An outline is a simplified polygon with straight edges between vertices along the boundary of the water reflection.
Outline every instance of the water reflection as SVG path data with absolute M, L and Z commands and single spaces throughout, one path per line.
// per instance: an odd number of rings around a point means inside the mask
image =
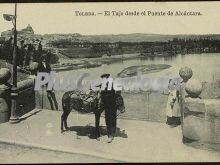
M 99 76 L 104 73 L 108 72 L 109 73 L 114 77 L 125 68 L 132 66 L 142 65 L 155 64 L 167 64 L 172 66 L 172 68 L 168 71 L 170 71 L 178 75 L 178 72 L 182 65 L 183 66 L 188 66 L 192 68 L 193 72 L 193 78 L 199 79 L 201 81 L 210 81 L 213 79 L 220 78 L 220 53 L 215 53 L 217 54 L 199 54 L 179 55 L 171 57 L 158 57 L 140 58 L 125 60 L 118 60 L 113 63 L 109 64 L 106 64 L 96 68 L 85 69 L 81 69 L 69 71 L 60 72 L 61 75 L 71 75 L 69 74 L 76 76 L 86 72 L 91 74 L 95 76 Z M 161 73 L 165 72 L 167 71 L 162 71 Z

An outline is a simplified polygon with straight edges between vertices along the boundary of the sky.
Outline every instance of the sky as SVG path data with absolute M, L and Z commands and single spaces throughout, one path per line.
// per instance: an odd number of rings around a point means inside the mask
M 84 35 L 97 34 L 119 34 L 142 33 L 165 34 L 220 34 L 220 2 L 147 2 L 131 2 L 129 3 L 40 3 L 36 4 L 30 3 L 18 4 L 17 11 L 17 29 L 20 30 L 30 24 L 34 30 L 36 34 L 69 33 L 79 33 Z M 175 13 L 177 11 L 200 11 L 203 16 L 123 16 L 119 17 L 113 16 L 105 16 L 101 15 L 95 16 L 76 16 L 74 11 L 89 12 L 87 11 L 93 12 L 116 11 L 120 11 L 124 12 L 129 11 L 140 11 L 138 12 L 147 11 L 158 12 L 162 11 L 166 12 L 171 11 Z M 0 4 L 0 32 L 7 30 L 12 28 L 12 23 L 4 20 L 2 16 L 4 14 L 14 14 L 14 4 Z

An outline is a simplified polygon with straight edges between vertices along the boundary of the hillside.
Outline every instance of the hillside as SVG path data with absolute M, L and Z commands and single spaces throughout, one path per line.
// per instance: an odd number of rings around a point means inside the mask
M 53 38 L 53 40 L 65 39 L 69 38 L 68 39 L 76 41 L 89 42 L 97 43 L 100 42 L 112 42 L 110 43 L 119 42 L 158 42 L 156 41 L 164 42 L 168 42 L 166 41 L 171 40 L 174 38 L 183 39 L 181 38 L 192 39 L 196 39 L 205 38 L 216 39 L 220 40 L 220 34 L 199 35 L 172 35 L 152 34 L 147 34 L 139 33 L 136 33 L 132 34 L 128 34 L 108 35 L 72 35 L 72 36 L 69 34 L 50 34 L 50 38 Z M 49 36 L 47 35 L 42 36 L 46 38 Z
M 204 35 L 172 35 L 150 34 L 143 34 L 137 33 L 135 34 L 130 34 L 108 35 L 76 35 L 54 34 L 47 35 L 47 39 L 44 37 L 45 40 L 47 40 L 47 46 L 54 48 L 59 49 L 59 53 L 67 57 L 72 58 L 99 57 L 105 55 L 109 55 L 130 54 L 139 53 L 145 56 L 171 56 L 177 54 L 203 53 L 220 53 L 220 34 Z

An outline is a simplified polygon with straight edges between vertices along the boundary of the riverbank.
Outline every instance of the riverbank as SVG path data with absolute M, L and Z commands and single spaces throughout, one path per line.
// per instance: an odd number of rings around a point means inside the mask
M 138 53 L 136 54 L 127 54 L 111 56 L 102 57 L 94 58 L 81 58 L 73 59 L 69 58 L 63 59 L 65 58 L 60 58 L 59 62 L 61 63 L 57 64 L 53 64 L 52 66 L 52 69 L 56 71 L 61 71 L 74 70 L 84 68 L 90 68 L 99 67 L 103 65 L 103 64 L 107 64 L 107 65 L 121 61 L 134 59 L 139 58 L 139 54 Z
M 144 56 L 140 53 L 137 53 L 133 54 L 126 54 L 110 56 L 106 56 L 91 58 L 70 58 L 66 57 L 66 58 L 63 57 L 59 59 L 59 64 L 52 64 L 52 69 L 56 71 L 63 71 L 74 70 L 84 68 L 90 68 L 99 67 L 105 64 L 109 65 L 110 64 L 128 60 L 139 59 L 147 60 L 145 59 L 147 59 L 162 58 L 170 59 L 179 55 L 181 54 L 179 54 L 171 56 Z M 187 56 L 187 54 L 186 54 L 182 56 Z M 204 54 L 199 54 L 202 55 Z M 191 55 L 190 53 L 189 55 Z

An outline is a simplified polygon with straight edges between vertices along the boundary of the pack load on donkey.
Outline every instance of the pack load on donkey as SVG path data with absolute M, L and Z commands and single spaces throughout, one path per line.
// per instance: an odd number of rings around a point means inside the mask
M 71 102 L 70 100 L 71 106 L 74 110 L 79 112 L 82 113 L 90 113 L 94 111 L 96 109 L 94 109 L 97 103 L 96 102 L 97 97 L 97 93 L 93 91 L 86 91 L 88 92 L 80 91 L 74 91 L 76 92 L 72 92 L 70 96 Z

